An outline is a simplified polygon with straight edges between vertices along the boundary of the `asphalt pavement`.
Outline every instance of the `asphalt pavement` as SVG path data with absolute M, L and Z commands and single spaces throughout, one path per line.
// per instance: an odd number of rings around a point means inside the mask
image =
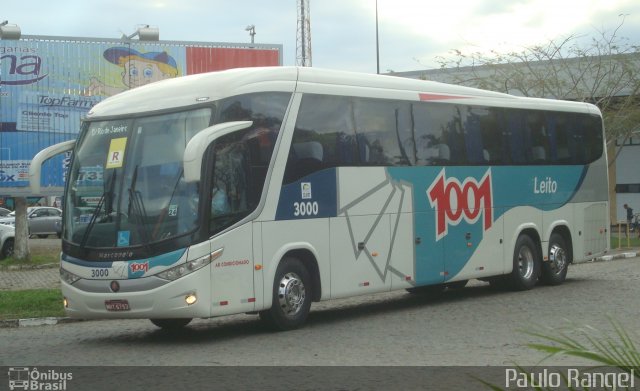
M 31 289 L 56 289 L 60 287 L 59 272 L 59 263 L 31 268 L 17 267 L 0 268 L 0 291 L 15 291 Z M 640 248 L 612 249 L 608 254 L 585 262 L 604 262 L 622 258 L 632 258 L 640 255 Z M 45 320 L 22 320 L 0 321 L 0 327 L 15 327 L 25 325 L 32 325 L 51 324 L 56 322 L 48 318 Z M 51 244 L 42 239 L 34 242 L 36 246 L 51 246 Z

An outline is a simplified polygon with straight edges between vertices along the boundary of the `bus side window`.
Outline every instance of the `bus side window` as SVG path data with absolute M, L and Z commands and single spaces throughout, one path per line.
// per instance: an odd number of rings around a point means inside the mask
M 404 148 L 403 141 L 408 137 L 409 129 L 404 118 L 408 113 L 408 106 L 400 102 L 375 99 L 354 98 L 354 114 L 356 129 L 356 138 L 359 149 L 361 165 L 367 166 L 372 165 L 397 166 L 410 165 L 413 158 L 408 155 L 413 153 L 412 148 L 408 151 Z
M 527 111 L 525 115 L 526 117 L 526 133 L 530 141 L 531 149 L 531 158 L 529 163 L 536 164 L 548 164 L 551 160 L 551 155 L 549 145 L 549 135 L 545 120 L 542 112 L 532 111 Z
M 322 169 L 340 166 L 352 166 L 358 162 L 358 153 L 351 109 L 351 98 L 346 97 L 305 94 L 302 99 L 301 106 L 299 110 L 283 180 L 283 184 L 291 183 Z
M 531 150 L 529 141 L 526 133 L 524 116 L 521 110 L 511 110 L 507 112 L 506 119 L 508 144 L 510 153 L 511 162 L 514 164 L 525 164 L 531 161 Z
M 446 134 L 447 124 L 450 119 L 452 111 L 452 105 L 440 103 L 425 102 L 421 102 L 412 105 L 413 131 L 413 135 L 415 146 L 415 164 L 420 166 L 435 165 L 450 165 L 451 161 L 451 151 L 446 138 Z
M 489 159 L 489 155 L 487 150 L 483 148 L 483 143 L 481 131 L 481 113 L 470 112 L 465 121 L 464 126 L 465 145 L 467 158 L 470 164 L 485 164 Z M 475 109 L 475 111 L 482 111 L 479 109 Z

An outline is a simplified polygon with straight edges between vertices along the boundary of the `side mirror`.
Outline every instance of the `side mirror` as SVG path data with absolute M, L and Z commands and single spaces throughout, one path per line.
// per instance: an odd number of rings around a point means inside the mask
M 77 140 L 70 140 L 53 145 L 42 150 L 36 154 L 31 162 L 29 169 L 29 181 L 31 193 L 36 195 L 40 193 L 41 182 L 41 167 L 45 161 L 57 155 L 73 149 Z
M 195 182 L 200 181 L 202 162 L 205 151 L 214 140 L 224 135 L 240 130 L 248 128 L 254 123 L 251 121 L 235 121 L 215 125 L 207 128 L 197 133 L 188 143 L 185 149 L 183 157 L 184 176 L 185 182 Z

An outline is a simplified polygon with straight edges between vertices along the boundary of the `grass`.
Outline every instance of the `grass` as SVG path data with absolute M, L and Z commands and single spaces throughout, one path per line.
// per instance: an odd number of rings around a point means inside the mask
M 61 292 L 56 289 L 37 289 L 35 290 L 9 291 L 0 291 L 0 320 L 45 317 L 59 317 L 64 315 Z
M 57 254 L 36 255 L 32 254 L 30 261 L 16 261 L 13 257 L 9 257 L 0 261 L 0 270 L 7 267 L 11 266 L 32 267 L 44 265 L 49 264 L 59 264 L 59 255 Z
M 627 331 L 619 322 L 609 319 L 614 331 L 610 333 L 605 333 L 588 325 L 578 326 L 574 325 L 568 329 L 556 329 L 546 328 L 546 332 L 538 332 L 524 331 L 525 334 L 538 338 L 541 342 L 526 344 L 530 349 L 541 352 L 547 355 L 538 365 L 553 356 L 568 356 L 586 360 L 594 365 L 579 373 L 585 373 L 591 370 L 609 373 L 624 372 L 640 381 L 640 351 L 638 347 L 638 335 Z M 537 376 L 517 365 L 518 371 L 534 382 Z M 490 389 L 497 391 L 505 389 L 480 379 L 475 378 Z M 588 387 L 576 388 L 568 385 L 567 378 L 563 376 L 563 381 L 569 390 L 580 389 L 590 389 Z M 558 388 L 537 386 L 536 390 L 554 390 Z M 601 389 L 597 386 L 591 389 Z
M 623 235 L 620 239 L 614 235 L 611 236 L 611 249 L 614 250 L 620 247 L 621 248 L 635 248 L 640 247 L 640 238 L 638 238 L 637 234 L 632 234 L 628 242 L 626 237 Z

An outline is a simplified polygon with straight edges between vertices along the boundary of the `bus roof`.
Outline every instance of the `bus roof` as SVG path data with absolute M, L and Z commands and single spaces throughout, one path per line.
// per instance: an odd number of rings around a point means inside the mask
M 167 110 L 172 108 L 192 106 L 200 102 L 212 101 L 231 96 L 260 91 L 277 91 L 347 95 L 387 99 L 443 101 L 476 105 L 583 112 L 601 115 L 597 107 L 586 103 L 522 97 L 491 91 L 449 84 L 391 76 L 302 67 L 258 67 L 254 68 L 243 68 L 185 76 L 154 83 L 127 91 L 106 99 L 92 108 L 88 115 L 89 119 Z

